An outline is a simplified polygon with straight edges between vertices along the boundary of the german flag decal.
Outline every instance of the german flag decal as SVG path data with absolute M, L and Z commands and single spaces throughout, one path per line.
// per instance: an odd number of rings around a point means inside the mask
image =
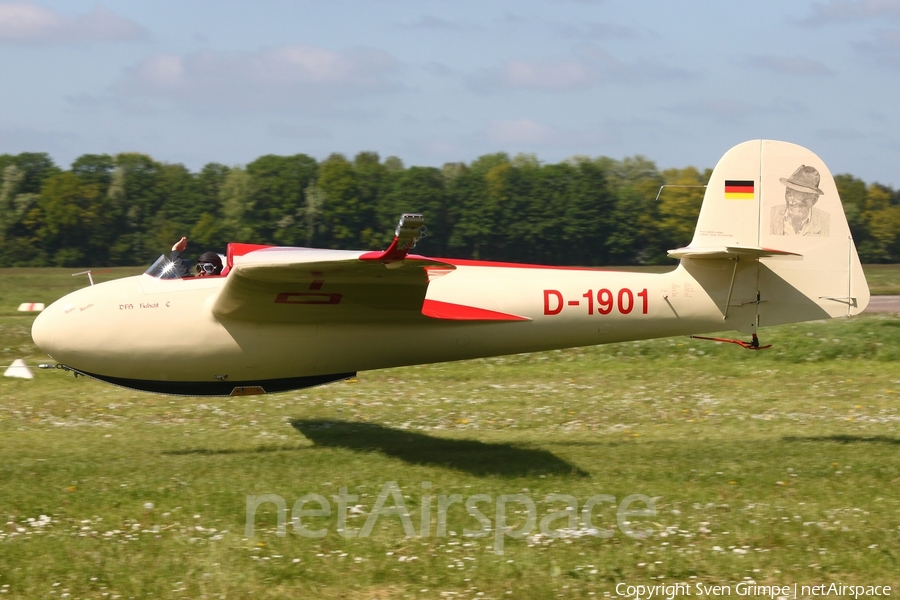
M 724 198 L 727 200 L 753 200 L 755 196 L 754 189 L 754 181 L 750 180 L 725 180 Z

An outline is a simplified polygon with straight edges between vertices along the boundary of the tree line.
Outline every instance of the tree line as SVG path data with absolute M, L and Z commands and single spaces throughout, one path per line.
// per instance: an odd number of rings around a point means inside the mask
M 142 153 L 86 154 L 74 161 L 68 170 L 58 167 L 46 153 L 0 154 L 0 266 L 108 266 L 149 264 L 184 234 L 191 240 L 191 251 L 224 250 L 228 241 L 347 249 L 381 249 L 390 242 L 400 213 L 423 212 L 429 233 L 415 251 L 434 256 L 561 265 L 613 265 L 665 263 L 667 250 L 688 244 L 692 236 L 710 169 L 701 171 L 693 167 L 660 170 L 642 155 L 623 159 L 575 157 L 556 164 L 543 164 L 532 155 L 488 154 L 468 163 L 448 163 L 441 167 L 407 167 L 396 156 L 382 160 L 375 152 L 361 152 L 351 160 L 337 153 L 320 162 L 306 155 L 265 155 L 242 167 L 210 163 L 195 173 L 179 164 L 161 163 Z M 900 192 L 844 174 L 835 177 L 856 244 L 864 262 L 900 262 Z

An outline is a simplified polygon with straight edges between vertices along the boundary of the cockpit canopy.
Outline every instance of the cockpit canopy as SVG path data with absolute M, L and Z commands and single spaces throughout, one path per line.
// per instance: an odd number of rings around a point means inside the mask
M 172 262 L 166 255 L 160 255 L 158 259 L 143 273 L 158 279 L 182 279 L 178 273 L 174 262 Z

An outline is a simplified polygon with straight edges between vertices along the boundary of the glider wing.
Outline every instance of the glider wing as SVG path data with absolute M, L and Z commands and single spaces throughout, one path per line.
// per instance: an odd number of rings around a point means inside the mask
M 427 267 L 456 268 L 446 263 L 404 253 L 400 256 L 384 256 L 380 253 L 280 247 L 258 250 L 236 258 L 235 263 L 212 307 L 213 313 L 220 318 L 266 323 L 353 323 L 403 321 L 423 318 L 422 309 L 428 285 Z

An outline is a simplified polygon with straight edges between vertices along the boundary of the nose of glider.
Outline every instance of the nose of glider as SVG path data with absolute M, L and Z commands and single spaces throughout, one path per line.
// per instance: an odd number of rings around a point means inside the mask
M 41 312 L 35 320 L 32 327 L 32 338 L 35 343 L 43 352 L 52 357 L 53 355 L 53 333 L 54 331 L 53 320 L 54 307 L 52 305 Z

